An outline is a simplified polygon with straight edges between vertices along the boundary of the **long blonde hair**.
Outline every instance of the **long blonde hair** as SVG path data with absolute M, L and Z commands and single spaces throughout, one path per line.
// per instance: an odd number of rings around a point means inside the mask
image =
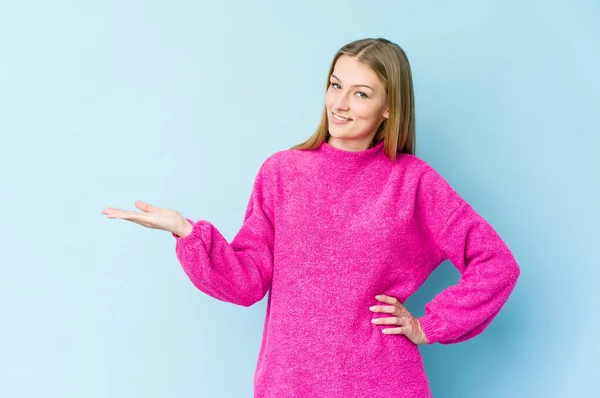
M 380 38 L 366 38 L 349 43 L 342 47 L 335 55 L 332 61 L 327 78 L 327 87 L 329 87 L 329 80 L 339 57 L 343 55 L 349 55 L 371 68 L 379 77 L 386 89 L 388 110 L 388 118 L 381 123 L 372 143 L 371 148 L 384 139 L 384 151 L 391 161 L 395 162 L 397 153 L 415 154 L 416 139 L 415 131 L 414 95 L 411 69 L 407 56 L 400 46 L 386 39 Z M 316 149 L 329 138 L 327 109 L 324 105 L 320 122 L 314 134 L 306 141 L 291 148 L 296 149 L 312 150 Z

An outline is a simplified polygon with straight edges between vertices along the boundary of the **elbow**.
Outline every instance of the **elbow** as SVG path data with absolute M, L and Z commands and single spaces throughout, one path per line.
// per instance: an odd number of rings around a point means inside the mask
M 261 299 L 250 299 L 230 298 L 224 298 L 226 299 L 222 299 L 222 301 L 230 303 L 236 305 L 248 308 L 261 301 Z
M 220 301 L 227 303 L 244 307 L 250 307 L 261 300 L 265 296 L 253 295 L 235 290 L 225 291 L 221 289 L 215 289 L 210 287 L 206 285 L 194 284 L 197 289 L 210 296 Z
M 518 263 L 514 258 L 513 256 L 511 260 L 509 263 L 508 276 L 510 281 L 513 288 L 516 285 L 521 273 L 521 271 L 520 267 Z
M 506 245 L 504 249 L 498 252 L 496 261 L 499 280 L 502 280 L 501 284 L 505 286 L 510 292 L 515 287 L 519 278 L 521 274 L 521 268 L 516 259 L 510 250 Z
M 231 291 L 227 295 L 223 301 L 226 301 L 230 303 L 244 307 L 250 307 L 255 304 L 259 302 L 264 298 L 266 294 L 266 290 L 262 284 L 259 286 L 252 286 L 251 289 L 249 285 L 242 289 L 238 288 Z
M 244 307 L 250 307 L 261 300 L 264 296 L 264 295 L 260 297 L 256 296 L 252 296 L 240 297 L 233 301 L 231 302 Z

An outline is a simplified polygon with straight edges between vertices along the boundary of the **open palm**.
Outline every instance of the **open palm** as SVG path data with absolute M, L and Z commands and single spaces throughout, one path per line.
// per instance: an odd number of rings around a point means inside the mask
M 105 214 L 109 218 L 123 219 L 150 228 L 164 230 L 180 236 L 185 236 L 191 232 L 191 224 L 178 212 L 170 209 L 154 207 L 144 202 L 137 201 L 133 204 L 142 211 L 131 211 L 110 207 L 103 210 L 101 214 Z

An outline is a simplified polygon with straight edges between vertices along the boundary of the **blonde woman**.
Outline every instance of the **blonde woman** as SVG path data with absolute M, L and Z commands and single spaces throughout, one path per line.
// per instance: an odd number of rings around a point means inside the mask
M 481 334 L 499 312 L 515 286 L 520 273 L 517 262 L 500 236 L 431 166 L 415 155 L 415 116 L 411 69 L 405 53 L 398 45 L 384 39 L 363 39 L 348 44 L 336 52 L 329 71 L 323 111 L 318 129 L 306 142 L 268 157 L 258 170 L 240 231 L 229 243 L 210 221 L 190 221 L 177 212 L 136 201 L 139 212 L 108 208 L 102 212 L 110 218 L 119 218 L 172 233 L 176 241 L 176 255 L 194 286 L 217 299 L 247 307 L 268 296 L 263 336 L 255 373 L 254 396 L 260 398 L 341 397 L 416 398 L 432 396 L 418 344 L 457 343 Z M 448 258 L 461 273 L 458 285 L 448 287 L 427 304 L 423 317 L 416 318 L 401 304 L 418 289 L 434 269 Z

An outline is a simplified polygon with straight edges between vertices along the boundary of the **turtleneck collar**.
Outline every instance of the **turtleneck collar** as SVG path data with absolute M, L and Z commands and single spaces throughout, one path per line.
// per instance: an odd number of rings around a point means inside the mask
M 384 153 L 384 140 L 382 140 L 373 147 L 357 151 L 348 151 L 335 147 L 324 141 L 318 149 L 319 152 L 329 158 L 344 161 L 362 161 L 371 159 L 377 157 L 383 153 Z

